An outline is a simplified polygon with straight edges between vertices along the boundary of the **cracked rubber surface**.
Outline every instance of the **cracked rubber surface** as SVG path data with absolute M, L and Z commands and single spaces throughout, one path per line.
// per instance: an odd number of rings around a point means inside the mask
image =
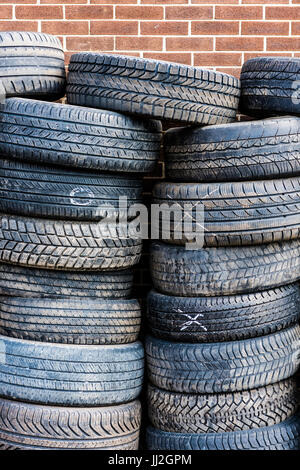
M 67 166 L 73 169 L 77 167 L 93 169 L 101 171 L 145 173 L 154 169 L 160 151 L 161 131 L 161 125 L 158 121 L 137 119 L 119 114 L 115 112 L 56 103 L 47 103 L 39 101 L 15 98 L 6 100 L 5 106 L 1 108 L 0 117 L 0 151 L 4 156 L 39 163 Z
M 275 178 L 300 174 L 300 119 L 296 117 L 282 117 L 255 121 L 248 121 L 200 128 L 177 128 L 168 130 L 165 134 L 164 142 L 166 159 L 166 179 L 191 182 L 217 182 Z
M 0 398 L 0 449 L 5 450 L 76 450 L 80 449 L 101 450 L 137 450 L 141 420 L 141 406 L 138 400 L 122 405 L 102 407 L 82 407 L 78 408 L 51 406 L 23 403 Z
M 94 406 L 129 402 L 137 398 L 141 390 L 143 379 L 143 359 L 144 353 L 142 344 L 138 342 L 122 345 L 82 345 L 60 344 L 30 341 L 0 336 L 0 393 L 2 397 L 31 402 L 47 404 L 56 404 L 76 406 Z
M 0 56 L 1 60 L 0 71 L 0 79 L 7 97 L 14 96 L 20 96 L 50 100 L 57 100 L 64 96 L 65 90 L 66 79 L 64 59 L 64 54 L 61 43 L 57 37 L 47 34 L 35 32 L 27 32 L 9 31 L 0 33 Z
M 147 448 L 150 450 L 300 450 L 300 415 L 298 414 L 281 423 L 277 424 L 273 426 L 241 431 L 237 431 L 221 433 L 205 433 L 201 434 L 171 433 L 161 431 L 152 427 L 148 427 L 147 432 Z
M 47 218 L 79 220 L 98 220 L 109 215 L 111 218 L 125 216 L 125 210 L 119 209 L 119 198 L 125 198 L 128 209 L 133 204 L 141 202 L 142 184 L 141 180 L 127 175 L 96 174 L 91 172 L 44 166 L 11 160 L 2 160 L 0 162 L 0 202 L 2 211 L 9 214 Z
M 40 269 L 0 263 L 0 295 L 5 296 L 43 298 L 84 298 L 82 299 L 93 298 L 107 299 L 116 298 L 128 298 L 131 293 L 133 281 L 133 271 L 129 270 L 97 272 L 77 272 Z
M 174 343 L 152 337 L 148 337 L 145 345 L 149 380 L 158 387 L 166 390 L 183 393 L 215 393 L 240 391 L 268 385 L 290 377 L 297 371 L 300 363 L 299 347 L 300 343 L 300 325 L 294 326 L 266 336 L 231 342 L 213 343 Z
M 113 110 L 126 113 L 165 120 L 198 124 L 213 124 L 230 122 L 234 121 L 238 105 L 240 90 L 240 83 L 238 79 L 232 76 L 195 67 L 149 59 L 145 59 L 98 53 L 78 53 L 71 56 L 67 85 L 67 98 L 69 103 L 73 104 Z
M 170 295 L 190 297 L 224 295 L 253 292 L 273 288 L 292 283 L 300 279 L 300 240 L 294 240 L 286 242 L 253 246 L 206 248 L 195 250 L 187 250 L 183 247 L 169 245 L 162 243 L 152 243 L 150 258 L 150 267 L 152 279 L 155 289 L 162 293 Z
M 300 291 L 299 284 L 295 283 L 277 288 L 251 294 L 210 297 L 180 297 L 164 295 L 152 290 L 148 296 L 148 328 L 155 337 L 171 341 L 194 342 L 194 343 L 203 342 L 233 341 L 266 335 L 286 328 L 300 320 Z
M 241 83 L 242 89 L 240 105 L 241 111 L 245 114 L 259 116 L 277 114 L 300 114 L 299 88 L 300 72 L 300 59 L 287 57 L 258 57 L 245 62 L 242 68 L 241 75 Z
M 114 223 L 80 222 L 52 220 L 0 215 L 0 258 L 2 262 L 38 268 L 69 270 L 101 270 L 124 269 L 132 266 L 139 262 L 142 248 L 141 240 L 131 237 L 128 224 L 122 223 L 115 225 Z
M 182 245 L 193 238 L 197 230 L 204 232 L 204 246 L 230 246 L 249 245 L 279 242 L 299 238 L 300 234 L 300 176 L 291 178 L 245 182 L 217 183 L 157 183 L 153 190 L 153 203 L 158 204 L 166 204 L 170 207 L 176 203 L 175 212 L 180 216 L 186 204 L 190 205 L 192 210 L 196 210 L 198 205 L 204 208 L 204 222 L 199 226 L 199 219 L 191 213 L 189 221 L 191 226 L 182 232 L 182 223 L 177 224 L 177 217 L 167 231 L 160 227 L 162 240 L 171 243 Z M 152 226 L 157 227 L 156 220 Z
M 141 320 L 141 310 L 137 300 L 105 300 L 93 298 L 60 298 L 32 298 L 0 296 L 0 335 L 29 340 L 55 343 L 96 345 L 101 344 L 121 344 L 132 343 L 138 339 Z
M 253 429 L 268 426 L 272 426 L 286 420 L 297 412 L 299 397 L 299 392 L 297 388 L 297 381 L 294 377 L 271 385 L 241 392 L 210 394 L 188 394 L 176 393 L 162 390 L 150 384 L 148 388 L 148 414 L 152 425 L 156 428 L 166 432 L 191 433 L 214 433 Z

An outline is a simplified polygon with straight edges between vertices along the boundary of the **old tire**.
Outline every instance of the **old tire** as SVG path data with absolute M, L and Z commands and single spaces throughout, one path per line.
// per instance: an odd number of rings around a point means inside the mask
M 99 220 L 104 217 L 126 217 L 125 209 L 119 209 L 119 198 L 125 197 L 128 210 L 132 204 L 141 202 L 142 185 L 141 181 L 128 175 L 124 176 L 120 175 L 100 174 L 84 171 L 74 171 L 62 168 L 45 166 L 10 160 L 0 160 L 0 200 L 2 213 L 34 217 L 79 220 Z
M 2 216 L 0 218 L 0 261 L 23 266 L 49 269 L 74 270 L 81 270 L 85 271 L 100 270 L 124 269 L 135 265 L 140 259 L 142 244 L 141 240 L 130 236 L 130 228 L 128 224 L 124 223 L 117 224 L 111 223 L 60 221 L 59 220 L 28 218 L 16 216 Z
M 300 114 L 299 86 L 300 74 L 300 59 L 287 57 L 258 57 L 249 60 L 244 63 L 241 73 L 241 81 L 242 89 L 240 105 L 241 111 L 245 114 L 257 116 L 288 114 Z
M 123 344 L 135 342 L 138 338 L 141 320 L 141 310 L 137 300 L 125 300 L 86 298 L 48 298 L 0 297 L 0 334 L 6 336 L 22 339 L 55 343 L 96 345 L 105 344 Z
M 137 450 L 138 446 L 141 417 L 141 406 L 138 400 L 126 404 L 102 407 L 83 407 L 77 408 L 40 405 L 13 401 L 5 399 L 0 399 L 0 450 L 119 450 Z
M 63 166 L 94 169 L 100 171 L 145 173 L 153 169 L 160 153 L 161 126 L 159 122 L 151 120 L 143 121 L 109 111 L 99 110 L 57 103 L 51 103 L 22 99 L 7 99 L 0 113 L 0 152 L 4 155 L 17 159 Z
M 212 124 L 232 122 L 235 118 L 240 92 L 240 84 L 239 80 L 229 75 L 179 64 L 162 62 L 156 60 L 97 53 L 78 53 L 71 56 L 67 85 L 67 98 L 69 103 L 73 104 L 113 110 L 145 117 L 197 124 Z
M 1 60 L 0 79 L 4 88 L 4 92 L 7 97 L 20 96 L 31 98 L 38 98 L 48 100 L 57 100 L 64 96 L 66 79 L 65 74 L 64 54 L 61 43 L 57 37 L 48 34 L 33 32 L 27 32 L 9 31 L 0 33 L 0 56 Z
M 300 415 L 295 415 L 287 420 L 273 426 L 253 429 L 249 430 L 220 433 L 205 433 L 199 434 L 171 433 L 162 431 L 148 426 L 147 433 L 147 446 L 148 450 L 247 450 L 300 450 Z
M 274 289 L 250 294 L 212 297 L 183 297 L 163 295 L 153 290 L 148 294 L 148 327 L 155 337 L 171 341 L 192 342 L 210 342 L 233 341 L 266 335 L 284 329 L 297 322 L 300 317 L 300 285 L 296 283 Z
M 205 248 L 196 250 L 187 250 L 183 247 L 179 247 L 160 243 L 152 243 L 150 262 L 151 274 L 154 286 L 157 291 L 169 295 L 192 297 L 205 296 L 227 295 L 260 291 L 292 283 L 300 279 L 300 240 L 293 240 L 288 242 L 244 247 Z
M 296 117 L 283 117 L 254 121 L 247 121 L 221 125 L 195 128 L 177 128 L 168 130 L 165 135 L 166 175 L 167 179 L 176 181 L 215 182 L 250 180 L 284 177 L 299 174 L 300 170 L 300 119 Z
M 137 398 L 141 390 L 143 379 L 143 345 L 139 342 L 122 345 L 80 345 L 45 343 L 30 341 L 0 336 L 0 388 L 2 397 L 31 402 L 47 404 L 55 404 L 75 406 L 92 406 L 114 404 L 129 402 Z
M 204 394 L 185 394 L 166 391 L 149 384 L 148 389 L 148 414 L 152 425 L 156 428 L 166 432 L 191 433 L 216 433 L 252 429 L 275 425 L 289 418 L 296 413 L 298 408 L 299 394 L 297 387 L 297 382 L 294 377 L 268 386 L 232 393 Z
M 300 238 L 300 177 L 282 179 L 224 183 L 159 183 L 154 187 L 153 196 L 155 204 L 166 204 L 170 207 L 176 203 L 175 213 L 180 217 L 186 203 L 196 210 L 200 204 L 204 212 L 204 221 L 199 225 L 198 217 L 191 213 L 189 221 L 191 225 L 182 233 L 182 224 L 177 225 L 177 217 L 171 225 L 171 229 L 157 226 L 156 220 L 153 227 L 161 230 L 161 239 L 167 242 L 182 245 L 192 239 L 197 230 L 203 232 L 204 246 L 230 246 L 249 245 L 279 242 Z
M 265 386 L 290 377 L 297 371 L 300 363 L 299 351 L 300 339 L 300 326 L 296 325 L 287 329 L 265 336 L 238 341 L 217 343 L 173 343 L 152 337 L 148 337 L 145 345 L 149 380 L 158 387 L 170 391 L 184 393 L 211 393 L 234 392 Z
M 0 295 L 5 296 L 41 298 L 80 298 L 84 299 L 91 298 L 110 299 L 129 298 L 132 289 L 133 279 L 133 272 L 130 270 L 120 270 L 88 273 L 90 272 L 63 271 L 40 269 L 0 263 Z

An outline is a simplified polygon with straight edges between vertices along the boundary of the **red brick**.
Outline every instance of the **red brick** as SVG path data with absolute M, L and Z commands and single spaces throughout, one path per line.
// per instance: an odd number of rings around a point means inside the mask
M 116 18 L 123 19 L 163 19 L 163 14 L 164 14 L 162 6 L 143 6 L 137 5 L 139 6 L 116 6 Z
M 267 38 L 267 50 L 274 51 L 299 51 L 300 47 L 300 38 L 291 38 L 276 37 L 272 38 Z
M 25 2 L 24 0 L 5 0 L 1 1 L 1 4 L 24 4 Z M 26 0 L 26 5 L 27 4 L 36 4 L 37 0 Z
M 175 53 L 163 52 L 161 53 L 144 53 L 143 56 L 145 58 L 150 58 L 158 60 L 168 61 L 171 62 L 184 64 L 189 65 L 191 64 L 191 53 Z
M 89 26 L 88 21 L 42 21 L 41 25 L 42 31 L 49 34 L 58 35 L 58 34 L 65 35 L 85 35 L 89 34 Z
M 266 36 L 275 35 L 289 35 L 289 22 L 274 22 L 260 21 L 256 22 L 252 21 L 250 22 L 242 22 L 242 27 L 241 34 L 244 35 Z
M 188 35 L 188 22 L 180 22 L 162 21 L 160 22 L 141 22 L 141 35 L 173 35 L 175 36 L 180 35 Z
M 228 37 L 216 37 L 216 50 L 219 51 L 263 51 L 264 42 L 263 38 L 239 37 L 234 37 L 232 38 Z
M 10 21 L 0 21 L 0 31 L 38 31 L 38 22 L 36 21 L 14 21 L 8 20 Z
M 24 19 L 26 18 L 31 19 L 63 19 L 63 10 L 62 6 L 57 6 L 55 5 L 50 8 L 48 6 L 34 5 L 27 5 L 25 6 L 16 6 L 15 10 L 15 14 L 17 19 L 19 18 Z
M 213 6 L 166 6 L 166 19 L 183 20 L 196 19 L 194 20 L 205 19 L 213 19 Z
M 218 67 L 220 68 L 216 68 L 216 70 L 236 77 L 236 78 L 240 78 L 241 70 L 241 68 L 240 67 L 234 68 L 230 68 Z
M 294 20 L 300 17 L 300 6 L 267 6 L 266 9 L 266 19 L 270 19 L 289 20 Z
M 131 37 L 128 36 L 124 37 L 116 37 L 116 45 L 115 50 L 132 50 L 141 51 L 145 50 L 162 51 L 162 38 L 144 37 Z
M 110 35 L 138 35 L 138 21 L 119 21 L 115 20 L 113 21 L 91 21 L 90 29 L 90 33 L 93 35 L 101 34 Z
M 166 38 L 166 47 L 168 51 L 198 51 L 213 50 L 213 38 Z
M 137 3 L 137 0 L 90 0 L 90 3 L 93 4 L 132 4 Z
M 43 4 L 87 4 L 87 0 L 40 0 L 40 3 Z M 27 3 L 27 0 L 25 0 L 24 3 Z
M 92 19 L 113 19 L 113 5 L 106 6 L 86 5 L 75 5 L 73 6 L 66 6 L 66 18 L 69 19 L 87 19 L 85 20 Z
M 171 4 L 188 4 L 188 1 L 190 0 L 141 0 L 140 3 L 143 4 L 158 4 L 162 5 Z
M 261 6 L 229 6 L 215 6 L 215 18 L 223 20 L 236 19 L 262 19 L 263 15 L 263 10 Z
M 191 3 L 194 4 L 239 4 L 239 0 L 192 0 Z
M 84 36 L 77 36 L 67 38 L 67 50 L 70 51 L 111 51 L 114 47 L 114 39 L 111 37 L 100 36 L 96 37 L 88 36 L 84 37 Z
M 0 8 L 0 19 L 8 19 L 12 18 L 12 6 L 6 5 L 5 6 L 1 5 Z M 27 8 L 29 8 L 28 6 Z
M 232 35 L 239 34 L 239 24 L 236 20 L 236 22 L 225 21 L 227 22 L 219 21 L 201 21 L 197 22 L 192 22 L 191 31 L 192 35 Z
M 268 52 L 270 51 L 266 52 L 260 53 L 257 52 L 253 53 L 245 53 L 244 56 L 244 62 L 253 58 L 260 57 L 270 57 L 274 56 L 274 57 L 278 56 L 282 57 L 284 55 L 281 53 Z M 292 53 L 285 53 L 284 56 L 292 56 Z
M 289 0 L 242 0 L 242 3 L 245 4 L 288 4 L 289 2 Z
M 198 53 L 194 54 L 194 65 L 197 66 L 238 66 L 242 65 L 242 53 L 217 53 L 211 52 L 213 53 Z
M 300 35 L 300 21 L 298 22 L 292 22 L 292 35 Z

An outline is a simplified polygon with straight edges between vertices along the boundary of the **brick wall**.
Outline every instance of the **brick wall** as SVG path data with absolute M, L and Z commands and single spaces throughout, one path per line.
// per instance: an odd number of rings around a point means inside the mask
M 40 31 L 59 35 L 66 51 L 66 60 L 74 51 L 99 51 L 116 52 L 175 61 L 200 66 L 211 67 L 238 75 L 242 62 L 253 56 L 262 55 L 289 55 L 300 56 L 300 0 L 7 0 L 0 3 L 0 30 L 25 30 Z

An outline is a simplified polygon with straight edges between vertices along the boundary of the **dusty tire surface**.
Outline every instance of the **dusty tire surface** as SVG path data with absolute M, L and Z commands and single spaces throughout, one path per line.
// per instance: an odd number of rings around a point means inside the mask
M 110 344 L 125 344 L 137 341 L 139 333 L 141 320 L 141 310 L 137 300 L 117 300 L 113 299 L 105 300 L 93 298 L 64 298 L 60 299 L 54 298 L 40 298 L 8 297 L 0 296 L 0 334 L 6 336 L 28 340 L 56 343 L 89 345 Z
M 186 393 L 210 393 L 235 392 L 268 385 L 290 377 L 297 371 L 300 363 L 299 351 L 300 339 L 300 325 L 295 325 L 291 327 L 269 335 L 237 341 L 217 343 L 173 343 L 152 337 L 148 337 L 145 345 L 149 380 L 159 388 L 175 392 Z
M 92 406 L 124 403 L 129 402 L 137 398 L 141 390 L 143 379 L 143 361 L 144 353 L 142 344 L 138 342 L 122 345 L 80 345 L 45 343 L 24 340 L 0 336 L 0 393 L 2 397 L 37 403 L 79 406 Z
M 260 291 L 292 283 L 300 279 L 300 240 L 293 240 L 288 242 L 252 246 L 207 248 L 196 250 L 187 250 L 183 247 L 174 246 L 161 243 L 153 243 L 151 248 L 150 261 L 150 267 L 153 284 L 155 289 L 164 294 L 189 297 L 227 295 Z
M 166 179 L 191 182 L 217 182 L 275 178 L 297 175 L 300 171 L 300 119 L 296 117 L 282 117 L 255 121 L 236 122 L 228 124 L 195 128 L 176 128 L 168 130 L 165 134 L 164 140 L 166 159 Z
M 21 96 L 31 98 L 37 98 L 49 100 L 57 100 L 64 96 L 65 90 L 66 79 L 63 48 L 58 38 L 49 34 L 33 32 L 6 31 L 0 33 L 0 41 L 1 45 L 0 56 L 1 60 L 0 77 L 5 93 L 7 97 L 16 96 Z
M 147 314 L 148 322 L 148 328 L 155 337 L 171 341 L 202 343 L 225 341 L 233 341 L 266 335 L 286 328 L 300 320 L 300 289 L 299 284 L 295 283 L 277 288 L 251 294 L 210 297 L 181 297 L 164 295 L 152 290 L 148 295 L 148 310 Z
M 19 99 L 6 99 L 5 106 L 1 108 L 0 117 L 0 152 L 8 157 L 32 162 L 66 166 L 74 168 L 87 168 L 102 171 L 143 173 L 153 170 L 159 155 L 161 136 L 161 125 L 158 121 L 150 120 L 140 120 L 113 112 L 57 103 L 49 103 L 33 100 Z
M 111 299 L 128 298 L 131 293 L 133 281 L 133 273 L 130 269 L 117 271 L 91 272 L 64 271 L 40 269 L 0 263 L 0 295 L 29 298 L 84 298 L 82 299 L 92 298 Z
M 152 425 L 156 428 L 166 432 L 191 433 L 214 433 L 253 429 L 278 424 L 294 415 L 298 410 L 299 393 L 296 379 L 292 378 L 270 385 L 241 392 L 210 394 L 185 394 L 166 391 L 149 384 L 148 389 L 148 414 Z
M 240 105 L 241 111 L 248 115 L 296 114 L 300 113 L 299 91 L 300 67 L 300 62 L 299 58 L 282 57 L 258 57 L 244 62 L 241 73 L 241 81 L 242 89 Z
M 161 431 L 152 427 L 148 427 L 147 432 L 147 446 L 148 450 L 299 450 L 300 446 L 299 442 L 300 438 L 300 416 L 296 415 L 283 422 L 269 427 L 258 428 L 250 430 L 228 432 L 222 433 L 205 433 L 199 434 L 173 433 Z
M 129 268 L 137 263 L 140 258 L 142 246 L 141 240 L 130 236 L 129 224 L 121 223 L 116 226 L 114 223 L 81 222 L 31 218 L 16 216 L 1 216 L 0 218 L 0 258 L 2 262 L 37 268 L 69 270 L 81 270 L 85 271 L 121 269 Z
M 165 182 L 156 184 L 153 190 L 153 202 L 160 205 L 166 204 L 170 207 L 176 203 L 175 211 L 179 217 L 186 204 L 191 205 L 191 209 L 197 210 L 197 205 L 203 207 L 204 215 L 203 227 L 199 227 L 203 232 L 205 246 L 230 246 L 249 245 L 279 242 L 300 238 L 300 177 L 282 179 L 224 183 L 171 183 Z M 154 222 L 154 226 L 161 230 L 161 239 L 167 242 L 182 245 L 193 238 L 199 226 L 198 224 L 197 216 L 191 213 L 190 218 L 191 227 L 182 232 L 182 224 L 177 225 L 176 218 L 167 231 L 162 227 L 157 227 L 157 222 Z
M 23 403 L 0 398 L 0 449 L 5 450 L 77 450 L 81 449 L 100 450 L 138 450 L 139 433 L 141 421 L 141 406 L 138 400 L 121 405 L 102 407 L 82 407 L 78 408 L 51 406 Z
M 128 209 L 133 204 L 141 202 L 142 192 L 142 183 L 139 179 L 126 175 L 94 174 L 96 172 L 78 171 L 62 168 L 45 166 L 12 160 L 0 160 L 0 199 L 2 211 L 7 214 L 46 218 L 80 220 L 99 220 L 104 217 L 124 217 L 125 210 L 119 209 L 119 198 L 125 198 Z
M 240 92 L 240 83 L 238 79 L 229 75 L 189 66 L 150 59 L 145 59 L 98 53 L 78 53 L 71 56 L 67 85 L 67 98 L 69 103 L 74 104 L 112 110 L 141 116 L 174 121 L 198 124 L 212 124 L 232 122 L 235 118 Z

